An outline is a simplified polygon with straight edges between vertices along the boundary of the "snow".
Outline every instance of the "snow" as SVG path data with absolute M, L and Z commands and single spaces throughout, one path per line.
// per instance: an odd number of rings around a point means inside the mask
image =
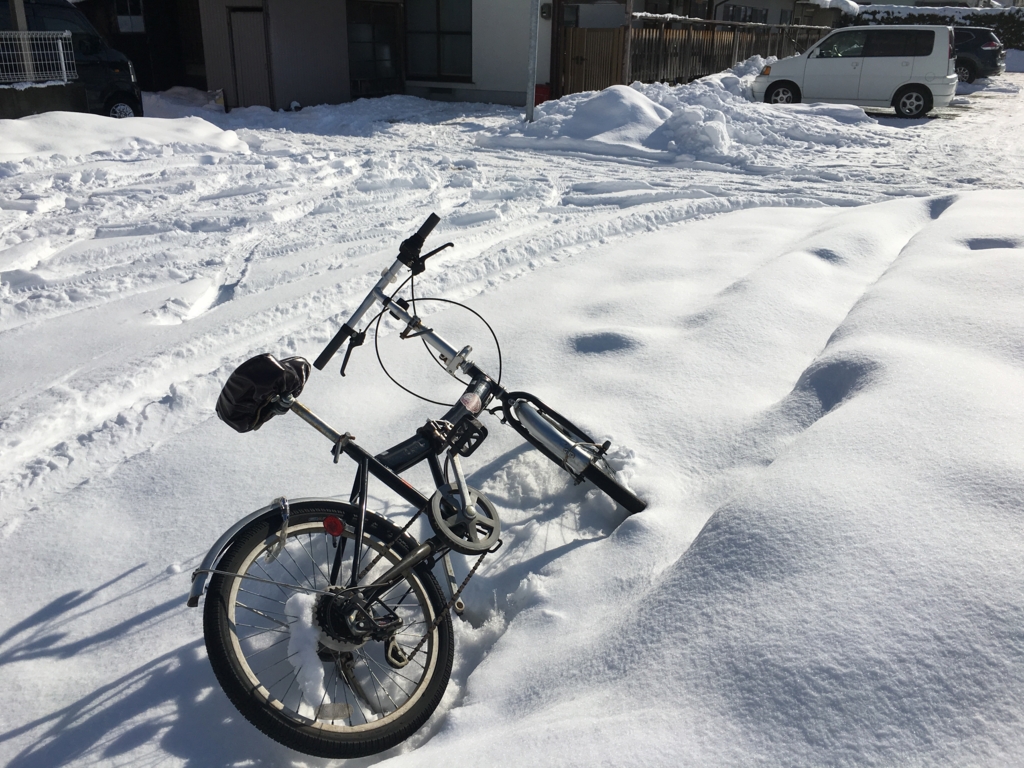
M 858 16 L 861 12 L 862 6 L 850 0 L 809 0 L 821 8 L 839 8 L 844 14 L 854 17 Z
M 912 121 L 837 105 L 766 106 L 745 96 L 760 59 L 685 87 L 631 85 L 544 103 L 531 127 L 509 108 L 395 97 L 276 113 L 258 107 L 222 113 L 205 93 L 146 94 L 146 118 L 117 121 L 60 113 L 0 123 L 0 574 L 10 596 L 0 619 L 0 763 L 14 767 L 133 765 L 340 766 L 287 751 L 243 721 L 217 686 L 203 649 L 201 612 L 184 607 L 192 570 L 228 525 L 279 496 L 349 496 L 352 468 L 332 465 L 327 442 L 290 416 L 238 436 L 213 415 L 219 387 L 237 364 L 258 352 L 315 357 L 431 210 L 443 218 L 427 245 L 457 244 L 431 259 L 416 292 L 464 301 L 486 317 L 501 340 L 504 385 L 528 390 L 617 448 L 610 460 L 650 508 L 630 518 L 591 486 L 579 485 L 488 416 L 489 439 L 463 466 L 502 515 L 504 546 L 468 584 L 450 688 L 432 720 L 398 749 L 349 764 L 426 765 L 1015 765 L 1024 760 L 1020 501 L 1024 492 L 1024 222 L 1021 74 L 977 81 L 935 119 Z M 310 377 L 301 401 L 373 452 L 394 444 L 441 411 L 391 386 L 365 346 L 339 378 L 340 358 Z M 387 322 L 379 352 L 393 375 L 426 396 L 453 401 L 461 390 Z M 468 313 L 423 303 L 421 315 L 489 371 L 498 359 L 487 329 Z M 296 596 L 289 645 L 308 701 L 318 696 L 311 623 Z M 377 482 L 369 504 L 403 524 L 410 510 Z M 409 478 L 424 488 L 430 476 L 420 467 Z M 460 582 L 471 562 L 455 558 Z
M 682 86 L 634 83 L 630 88 L 617 85 L 600 92 L 584 92 L 539 105 L 534 123 L 527 125 L 511 123 L 494 135 L 483 135 L 478 142 L 487 147 L 558 150 L 658 160 L 682 166 L 695 162 L 726 164 L 757 172 L 764 167 L 775 169 L 780 155 L 832 147 L 869 149 L 913 140 L 895 125 L 882 127 L 857 106 L 826 104 L 772 105 L 752 103 L 751 83 L 762 68 L 776 60 L 756 56 L 733 69 Z
M 139 118 L 114 122 L 102 116 L 76 113 L 50 112 L 13 121 L 4 120 L 3 142 L 0 146 L 0 162 L 23 160 L 31 156 L 78 155 L 93 153 L 148 155 L 159 146 L 161 152 L 183 151 L 188 152 L 204 149 L 226 152 L 246 152 L 249 148 L 232 132 L 223 130 L 197 117 L 185 117 L 169 121 L 150 118 Z

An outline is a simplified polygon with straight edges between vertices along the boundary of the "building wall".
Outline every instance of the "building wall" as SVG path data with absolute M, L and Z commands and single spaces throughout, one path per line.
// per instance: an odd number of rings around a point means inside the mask
M 208 89 L 223 89 L 227 106 L 237 106 L 232 65 L 228 18 L 230 9 L 259 8 L 264 9 L 267 34 L 271 89 L 274 109 L 288 108 L 293 101 L 305 106 L 341 103 L 350 99 L 347 39 L 346 5 L 344 0 L 265 0 L 199 0 L 202 25 Z
M 524 105 L 528 74 L 529 28 L 531 0 L 473 0 L 473 81 L 469 83 L 407 81 L 407 92 L 414 95 L 455 100 L 484 101 L 520 106 Z M 537 68 L 537 83 L 542 84 L 550 81 L 551 20 L 540 19 L 539 26 Z
M 200 0 L 200 11 L 207 82 L 208 90 L 223 90 L 226 104 L 231 107 L 238 104 L 234 86 L 228 25 L 228 8 L 263 8 L 262 0 Z
M 272 83 L 276 108 L 288 108 L 293 101 L 303 106 L 340 103 L 350 100 L 350 94 L 346 10 L 346 3 L 338 0 L 268 0 L 268 31 L 272 69 Z
M 227 106 L 237 105 L 232 67 L 228 19 L 230 8 L 263 8 L 266 18 L 274 108 L 287 108 L 293 100 L 304 106 L 347 101 L 350 97 L 345 0 L 199 0 L 208 89 L 223 89 Z M 525 104 L 531 0 L 473 0 L 473 77 L 470 83 L 407 81 L 407 93 L 434 98 L 502 103 L 520 106 Z M 551 20 L 539 19 L 537 84 L 550 82 Z

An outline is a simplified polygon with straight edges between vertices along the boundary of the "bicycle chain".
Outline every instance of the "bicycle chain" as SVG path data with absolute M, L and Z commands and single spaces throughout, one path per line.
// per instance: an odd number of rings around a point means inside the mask
M 408 657 L 410 661 L 421 649 L 427 639 L 453 607 L 489 552 L 485 551 L 480 556 L 459 587 L 435 619 Z M 423 512 L 421 508 L 406 524 L 399 532 L 373 560 L 357 575 L 361 579 L 380 561 L 386 551 L 391 551 L 393 546 L 408 530 Z
M 445 606 L 434 620 L 431 625 L 410 654 L 407 656 L 411 660 L 418 653 L 428 638 L 437 627 L 458 600 L 462 592 L 482 563 L 484 559 L 489 552 L 485 551 L 480 556 L 462 583 Z
M 362 579 L 380 560 L 384 555 L 385 552 L 391 551 L 395 543 L 405 535 L 408 530 L 423 512 L 421 508 L 407 523 L 399 532 L 377 555 L 368 565 L 359 572 L 357 579 Z

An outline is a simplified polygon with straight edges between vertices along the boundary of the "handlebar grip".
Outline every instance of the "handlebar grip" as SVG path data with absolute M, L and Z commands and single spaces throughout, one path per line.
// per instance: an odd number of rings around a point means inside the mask
M 347 323 L 342 326 L 334 337 L 323 350 L 314 363 L 314 367 L 321 371 L 331 359 L 345 341 L 354 334 L 354 330 Z
M 426 238 L 440 221 L 440 218 L 435 213 L 431 213 L 425 222 L 416 233 L 416 237 L 419 237 L 421 242 L 425 240 Z

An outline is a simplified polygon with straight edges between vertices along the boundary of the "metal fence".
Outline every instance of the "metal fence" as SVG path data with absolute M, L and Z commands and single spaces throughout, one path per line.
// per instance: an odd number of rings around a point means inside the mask
M 59 81 L 64 83 L 78 77 L 73 50 L 71 33 L 67 31 L 57 32 L 12 32 L 0 31 L 0 84 L 44 82 Z
M 627 84 L 634 81 L 684 83 L 728 68 L 754 55 L 785 57 L 804 50 L 832 30 L 828 27 L 708 21 L 675 17 L 671 26 L 662 22 L 659 27 L 601 29 L 563 28 L 559 74 L 559 95 L 603 88 L 616 84 Z

